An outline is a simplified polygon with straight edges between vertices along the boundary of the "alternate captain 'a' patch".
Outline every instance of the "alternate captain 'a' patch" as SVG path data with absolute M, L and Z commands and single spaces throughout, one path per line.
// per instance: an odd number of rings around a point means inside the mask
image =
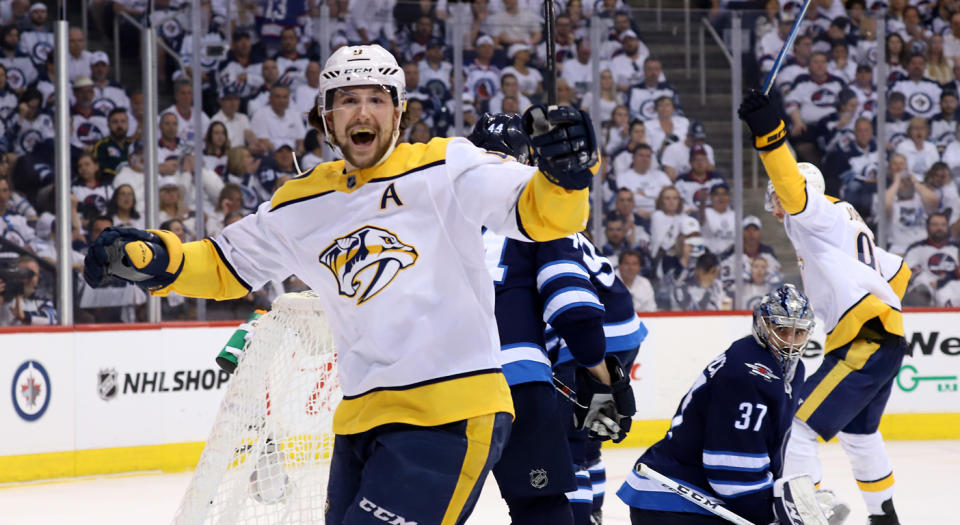
M 768 367 L 760 363 L 745 363 L 745 366 L 750 369 L 750 374 L 760 376 L 768 382 L 770 382 L 776 379 L 779 379 Z
M 393 281 L 400 271 L 415 264 L 419 255 L 414 247 L 401 241 L 397 235 L 385 229 L 367 225 L 336 239 L 319 255 L 319 262 L 329 268 L 337 280 L 340 295 L 353 298 L 359 296 L 356 301 L 358 305 L 370 299 L 384 289 Z

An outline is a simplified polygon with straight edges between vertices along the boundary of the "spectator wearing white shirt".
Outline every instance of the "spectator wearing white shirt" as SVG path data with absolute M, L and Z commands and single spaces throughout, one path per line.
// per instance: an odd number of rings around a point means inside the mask
M 584 38 L 577 41 L 576 53 L 576 57 L 564 61 L 561 66 L 561 76 L 575 90 L 578 99 L 588 92 L 593 82 L 591 57 L 592 53 L 589 40 Z M 600 69 L 606 68 L 606 64 L 602 64 Z
M 673 186 L 663 187 L 657 198 L 654 212 L 651 218 L 651 239 L 649 251 L 654 258 L 672 249 L 680 232 L 680 224 L 685 216 L 682 212 L 683 202 L 679 191 Z
M 302 141 L 306 131 L 301 116 L 289 108 L 290 98 L 290 87 L 277 84 L 271 89 L 269 105 L 259 110 L 251 119 L 251 125 L 255 135 L 270 142 L 270 148 L 271 152 L 283 145 L 288 145 L 296 152 L 302 151 Z
M 521 93 L 528 97 L 533 96 L 542 90 L 542 84 L 543 78 L 540 72 L 536 69 L 528 66 L 531 56 L 531 47 L 526 44 L 513 44 L 508 49 L 507 56 L 513 63 L 502 70 L 501 75 L 512 74 L 516 76 Z
M 178 127 L 177 134 L 181 141 L 191 145 L 194 141 L 194 125 L 193 116 L 194 106 L 192 86 L 190 79 L 183 78 L 178 80 L 174 84 L 174 104 L 164 110 L 160 115 L 171 114 L 177 117 Z M 200 131 L 201 136 L 206 134 L 206 131 L 209 126 L 210 118 L 200 110 L 202 127 Z
M 507 46 L 518 43 L 535 44 L 541 40 L 541 17 L 534 11 L 519 8 L 518 0 L 503 0 L 503 9 L 496 12 L 490 17 L 490 23 L 496 28 L 494 32 L 500 45 Z
M 675 114 L 675 106 L 673 98 L 669 96 L 662 96 L 656 100 L 657 118 L 645 121 L 646 132 L 648 143 L 654 150 L 655 154 L 659 155 L 664 148 L 675 142 L 679 142 L 688 134 L 689 119 Z
M 916 287 L 928 286 L 931 290 L 936 288 L 938 283 L 944 280 L 956 278 L 960 267 L 960 247 L 950 241 L 950 231 L 946 214 L 939 212 L 932 212 L 926 220 L 925 235 L 921 235 L 919 240 L 910 245 L 903 257 L 906 265 L 911 269 L 912 273 L 908 287 L 908 291 Z
M 494 113 L 507 112 L 503 109 L 505 97 L 512 97 L 517 100 L 518 108 L 522 111 L 531 105 L 530 100 L 520 92 L 517 80 L 515 76 L 511 74 L 501 74 L 500 81 L 500 90 L 489 102 L 489 112 Z
M 937 210 L 948 213 L 950 218 L 949 224 L 955 227 L 960 219 L 960 193 L 957 186 L 952 180 L 949 167 L 943 162 L 936 162 L 926 174 L 924 178 L 924 185 L 936 194 L 938 198 Z
M 262 58 L 253 54 L 250 32 L 239 30 L 234 32 L 230 50 L 225 58 L 220 64 L 217 75 L 218 81 L 222 94 L 228 91 L 236 93 L 242 98 L 247 98 L 255 94 L 263 84 L 262 69 Z
M 832 44 L 831 49 L 831 59 L 828 64 L 828 73 L 842 79 L 846 83 L 850 83 L 854 82 L 856 75 L 857 63 L 849 59 L 849 47 L 845 41 L 837 41 Z
M 823 118 L 835 112 L 838 96 L 845 84 L 843 80 L 829 73 L 827 69 L 827 58 L 825 54 L 817 52 L 811 56 L 808 74 L 799 75 L 785 98 L 785 108 L 792 121 L 791 132 L 791 141 L 797 153 L 798 160 L 808 160 L 816 162 L 820 159 L 816 143 L 818 137 L 816 125 Z
M 621 280 L 630 292 L 632 298 L 634 310 L 638 312 L 652 312 L 657 310 L 653 289 L 648 279 L 640 275 L 641 267 L 641 257 L 638 252 L 631 250 L 626 250 L 620 253 L 616 274 Z
M 913 173 L 921 176 L 940 158 L 936 145 L 929 140 L 929 125 L 927 119 L 920 117 L 915 117 L 910 120 L 907 130 L 907 140 L 903 140 L 896 148 L 896 152 L 904 156 L 907 162 L 908 169 Z
M 631 167 L 616 176 L 616 184 L 619 189 L 628 189 L 634 196 L 635 207 L 633 211 L 643 218 L 649 220 L 655 210 L 656 200 L 663 188 L 671 185 L 672 181 L 665 173 L 652 167 L 652 150 L 647 144 L 641 144 L 633 151 L 633 160 Z
M 393 12 L 396 5 L 396 0 L 350 0 L 347 12 L 348 23 L 347 28 L 347 37 L 351 45 L 379 43 L 386 49 L 396 49 L 396 38 Z
M 321 68 L 318 62 L 312 61 L 306 66 L 305 76 L 306 82 L 296 86 L 294 94 L 294 102 L 293 109 L 303 118 L 305 125 L 307 121 L 307 115 L 314 107 L 319 90 L 319 84 Z
M 494 51 L 494 39 L 488 35 L 483 35 L 476 39 L 475 45 L 476 55 L 471 63 L 464 68 L 464 74 L 466 78 L 464 82 L 464 89 L 472 93 L 477 101 L 486 101 L 493 97 L 498 91 L 500 71 L 498 67 L 492 63 Z M 408 85 L 408 90 L 413 88 Z
M 891 158 L 891 180 L 884 197 L 887 217 L 890 229 L 888 250 L 892 253 L 901 255 L 914 243 L 923 239 L 925 234 L 924 227 L 928 214 L 935 213 L 939 199 L 935 193 L 919 182 L 905 170 L 895 170 Z
M 431 86 L 431 82 L 439 82 L 445 89 L 448 93 L 452 92 L 451 77 L 453 67 L 451 63 L 444 61 L 443 57 L 444 45 L 442 40 L 438 38 L 432 38 L 428 41 L 423 60 L 418 63 L 419 77 L 419 88 L 423 91 L 433 93 Z
M 79 28 L 72 28 L 69 30 L 68 51 L 68 80 L 73 83 L 77 76 L 82 75 L 91 76 L 90 61 L 92 57 L 90 52 L 85 49 L 86 41 L 83 31 Z
M 724 183 L 713 186 L 710 190 L 710 207 L 700 207 L 699 212 L 702 232 L 706 246 L 712 253 L 722 254 L 733 246 L 735 230 L 735 215 L 730 205 L 729 187 Z
M 960 59 L 960 12 L 954 12 L 950 17 L 949 25 L 950 29 L 944 36 L 943 51 L 944 55 L 954 60 L 956 64 Z
M 309 58 L 300 54 L 297 49 L 298 40 L 297 29 L 289 27 L 282 30 L 280 37 L 280 49 L 274 59 L 276 61 L 279 73 L 278 83 L 290 86 L 294 88 L 304 83 L 304 76 L 309 63 Z
M 611 117 L 614 110 L 622 104 L 622 94 L 617 90 L 613 80 L 613 74 L 609 69 L 605 69 L 600 72 L 599 109 L 598 115 L 605 117 L 601 119 L 601 123 L 606 121 Z M 593 112 L 594 91 L 590 90 L 583 98 L 581 102 L 581 108 L 588 112 Z
M 614 75 L 614 79 L 618 90 L 626 93 L 632 85 L 641 83 L 644 79 L 644 62 L 650 55 L 649 49 L 641 42 L 633 30 L 625 30 L 620 38 L 623 48 L 623 53 L 613 58 L 610 62 L 610 68 Z
M 949 90 L 944 90 L 941 95 L 940 100 L 940 107 L 941 111 L 930 120 L 930 140 L 935 143 L 939 151 L 943 151 L 951 142 L 955 141 L 955 137 L 958 126 L 957 111 L 960 101 L 956 92 Z
M 942 158 L 941 160 L 947 164 L 955 178 L 960 178 L 960 126 L 958 126 L 956 139 L 949 143 L 942 154 Z
M 632 85 L 627 93 L 627 104 L 632 115 L 645 120 L 656 118 L 656 100 L 664 96 L 669 96 L 673 98 L 675 106 L 679 104 L 679 99 L 675 90 L 671 85 L 661 80 L 662 74 L 662 65 L 660 61 L 652 57 L 648 57 L 644 62 L 643 69 L 643 81 Z
M 109 57 L 103 50 L 92 53 L 91 66 L 92 74 L 91 78 L 94 84 L 94 98 L 93 107 L 107 116 L 114 108 L 130 108 L 130 101 L 123 86 L 109 78 L 110 62 Z
M 706 132 L 704 127 L 699 121 L 694 121 L 689 124 L 688 132 L 684 141 L 672 143 L 664 149 L 661 155 L 661 169 L 674 181 L 680 174 L 690 171 L 690 152 L 692 147 L 699 146 L 705 150 L 709 163 L 709 170 L 715 170 L 714 149 L 706 143 Z
M 178 169 L 179 157 L 182 151 L 182 142 L 177 134 L 178 128 L 178 121 L 176 115 L 172 113 L 166 113 L 160 115 L 159 121 L 160 135 L 158 139 L 157 159 L 159 164 L 158 170 L 161 175 L 172 175 Z
M 20 51 L 30 57 L 37 68 L 42 68 L 45 64 L 49 55 L 54 49 L 54 36 L 47 24 L 48 13 L 46 5 L 40 2 L 35 2 L 30 7 L 28 13 L 29 23 L 23 29 L 19 43 Z
M 248 98 L 247 108 L 247 115 L 251 117 L 268 104 L 271 88 L 278 83 L 279 77 L 279 70 L 276 61 L 271 59 L 263 60 L 260 68 L 262 82 L 255 94 Z
M 227 133 L 226 125 L 221 122 L 215 121 L 211 123 L 205 136 L 205 146 L 203 154 L 203 158 L 204 168 L 214 172 L 224 180 L 226 177 L 226 172 L 227 152 L 231 146 Z
M 938 111 L 938 104 L 942 90 L 939 84 L 930 79 L 923 76 L 926 68 L 926 60 L 924 56 L 919 54 L 915 54 L 909 57 L 907 64 L 908 77 L 895 82 L 891 88 L 891 92 L 899 92 L 904 94 L 906 101 L 906 110 L 913 115 L 926 118 L 932 118 Z
M 225 88 L 220 101 L 220 110 L 211 118 L 211 122 L 221 122 L 226 126 L 229 143 L 235 146 L 247 144 L 258 146 L 258 155 L 266 152 L 265 148 L 259 147 L 258 140 L 251 128 L 250 120 L 246 114 L 239 112 L 241 98 L 236 87 L 230 86 Z

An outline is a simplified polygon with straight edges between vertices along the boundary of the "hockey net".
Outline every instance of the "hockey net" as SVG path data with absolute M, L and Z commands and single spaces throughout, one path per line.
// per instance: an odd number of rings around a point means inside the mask
M 333 442 L 332 425 L 333 411 L 342 397 L 336 377 L 333 338 L 316 296 L 309 292 L 283 295 L 275 301 L 270 312 L 260 319 L 229 384 L 212 430 L 190 485 L 174 520 L 177 525 L 211 524 L 323 524 L 327 481 Z

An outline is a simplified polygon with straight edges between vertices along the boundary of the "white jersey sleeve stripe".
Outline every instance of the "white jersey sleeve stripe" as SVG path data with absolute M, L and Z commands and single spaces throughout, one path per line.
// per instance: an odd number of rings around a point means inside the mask
M 762 471 L 770 466 L 770 462 L 768 454 L 745 454 L 733 452 L 721 451 L 712 451 L 704 450 L 702 454 L 703 464 L 705 468 L 715 470 L 729 470 L 734 471 L 757 472 Z
M 773 477 L 772 473 L 768 472 L 764 480 L 759 482 L 743 482 L 723 481 L 713 480 L 708 478 L 708 481 L 715 492 L 722 497 L 731 497 L 740 496 L 766 489 L 773 486 Z
M 541 267 L 537 276 L 537 283 L 538 291 L 542 292 L 543 289 L 548 283 L 557 278 L 568 276 L 581 278 L 588 281 L 591 275 L 580 265 L 573 261 L 565 260 L 552 262 Z
M 548 366 L 552 366 L 543 349 L 535 345 L 521 344 L 507 345 L 502 347 L 499 357 L 501 365 L 519 361 L 532 361 L 544 364 Z
M 552 323 L 557 316 L 567 310 L 579 306 L 590 306 L 603 310 L 604 308 L 598 297 L 593 293 L 581 288 L 571 287 L 560 289 L 546 300 L 545 304 L 543 318 L 545 322 Z

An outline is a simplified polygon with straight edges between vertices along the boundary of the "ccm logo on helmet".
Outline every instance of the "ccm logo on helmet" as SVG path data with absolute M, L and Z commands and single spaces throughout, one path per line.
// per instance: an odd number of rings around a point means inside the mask
M 342 74 L 349 74 L 372 73 L 375 69 L 371 67 L 364 67 L 362 68 L 356 68 L 346 69 L 342 70 Z

